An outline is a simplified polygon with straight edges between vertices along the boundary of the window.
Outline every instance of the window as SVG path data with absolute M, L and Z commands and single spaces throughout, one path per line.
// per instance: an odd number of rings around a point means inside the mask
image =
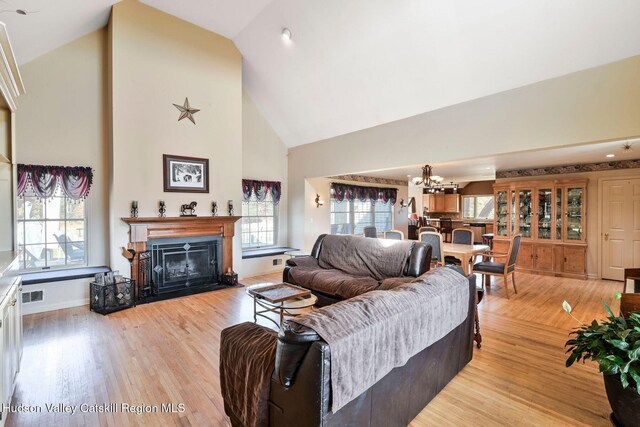
M 463 196 L 463 217 L 473 219 L 494 219 L 494 195 L 478 195 L 476 196 Z
M 277 219 L 277 206 L 273 201 L 271 192 L 268 192 L 263 201 L 258 201 L 255 194 L 252 194 L 248 201 L 242 201 L 242 249 L 250 249 L 267 247 L 276 245 Z
M 74 200 L 67 197 L 59 186 L 53 196 L 47 199 L 38 199 L 30 188 L 17 200 L 17 221 L 18 243 L 21 254 L 21 270 L 27 270 L 61 268 L 69 266 L 81 266 L 87 264 L 86 243 L 86 212 L 84 199 Z
M 393 206 L 390 202 L 384 203 L 379 200 L 375 202 L 368 200 L 363 202 L 357 199 L 350 201 L 346 200 L 339 202 L 332 197 L 330 214 L 331 234 L 363 234 L 366 226 L 374 225 L 379 233 L 392 229 L 393 218 Z

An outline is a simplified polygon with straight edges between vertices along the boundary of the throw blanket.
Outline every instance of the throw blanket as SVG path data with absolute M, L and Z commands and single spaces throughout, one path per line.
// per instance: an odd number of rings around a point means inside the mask
M 464 276 L 449 268 L 440 268 L 429 272 L 410 283 L 385 291 L 376 290 L 299 316 L 288 321 L 312 328 L 329 344 L 331 355 L 332 413 L 337 411 L 376 383 L 394 368 L 405 365 L 408 359 L 445 336 L 467 318 L 469 303 L 469 282 Z
M 402 275 L 406 261 L 412 250 L 414 242 L 410 241 L 375 239 L 351 236 L 333 235 L 327 235 L 323 240 L 319 258 L 319 266 L 325 269 L 337 269 L 348 273 L 353 276 L 368 276 L 380 281 L 389 277 L 398 277 Z
M 269 421 L 268 412 L 268 402 L 270 387 L 270 380 L 275 364 L 275 354 L 277 338 L 276 332 L 266 328 L 247 322 L 224 329 L 221 334 L 220 355 L 220 382 L 222 394 L 224 401 L 231 411 L 245 427 L 267 426 Z

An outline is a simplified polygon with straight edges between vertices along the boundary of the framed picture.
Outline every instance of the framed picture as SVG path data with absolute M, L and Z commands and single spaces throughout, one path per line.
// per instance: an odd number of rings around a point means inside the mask
M 209 193 L 209 159 L 178 156 L 165 154 L 163 157 L 163 168 L 164 192 L 181 192 L 204 193 Z

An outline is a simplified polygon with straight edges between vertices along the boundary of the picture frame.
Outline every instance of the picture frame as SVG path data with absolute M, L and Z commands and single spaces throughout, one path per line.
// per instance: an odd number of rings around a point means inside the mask
M 163 170 L 164 192 L 204 193 L 209 193 L 209 159 L 163 154 Z

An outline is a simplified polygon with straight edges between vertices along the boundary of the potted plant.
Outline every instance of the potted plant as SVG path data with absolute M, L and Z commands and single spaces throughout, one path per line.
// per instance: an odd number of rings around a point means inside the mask
M 616 317 L 609 306 L 603 300 L 603 304 L 608 315 L 607 320 L 600 322 L 594 320 L 588 325 L 581 322 L 573 316 L 571 306 L 564 300 L 563 309 L 581 324 L 569 334 L 575 336 L 566 342 L 565 346 L 569 355 L 566 364 L 567 368 L 579 361 L 585 362 L 590 359 L 597 362 L 604 378 L 605 387 L 608 399 L 613 411 L 612 418 L 614 424 L 626 427 L 640 427 L 640 313 L 632 313 L 627 317 L 620 316 Z M 621 297 L 617 293 L 616 298 Z

